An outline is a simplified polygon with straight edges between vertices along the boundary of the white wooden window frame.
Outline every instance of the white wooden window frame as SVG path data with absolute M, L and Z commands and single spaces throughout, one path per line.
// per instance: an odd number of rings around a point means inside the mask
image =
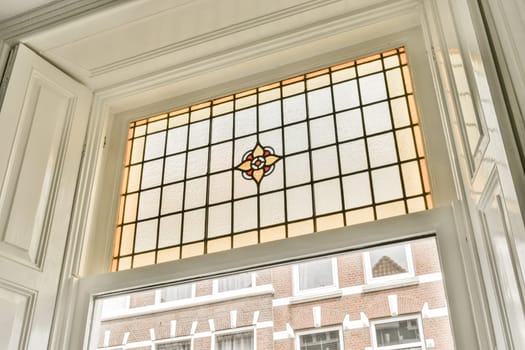
M 222 335 L 227 335 L 245 333 L 252 332 L 253 340 L 253 344 L 254 346 L 252 350 L 257 350 L 257 332 L 255 327 L 239 327 L 241 328 L 232 329 L 217 331 L 212 333 L 211 350 L 217 350 L 217 337 L 224 336 Z
M 370 321 L 370 329 L 373 347 L 374 350 L 398 350 L 407 349 L 413 347 L 421 347 L 422 350 L 426 350 L 424 333 L 423 328 L 422 320 L 420 315 L 409 315 L 407 316 L 395 317 L 378 320 Z M 406 320 L 415 319 L 417 320 L 420 337 L 421 340 L 418 342 L 396 345 L 384 346 L 377 346 L 376 325 L 380 324 Z
M 429 82 L 432 78 L 425 50 L 425 45 L 420 28 L 392 34 L 384 27 L 366 42 L 348 47 L 332 47 L 333 50 L 292 65 L 289 71 L 266 71 L 263 78 L 227 85 L 220 90 L 208 91 L 206 95 L 201 92 L 182 96 L 170 109 L 185 106 L 203 99 L 226 94 L 340 62 L 400 46 L 406 46 L 419 111 L 425 143 L 434 201 L 438 209 L 337 229 L 326 232 L 256 245 L 218 253 L 113 273 L 103 273 L 109 266 L 114 230 L 114 215 L 105 215 L 108 220 L 94 220 L 88 228 L 99 234 L 104 232 L 93 245 L 101 249 L 91 249 L 87 252 L 82 266 L 90 266 L 91 270 L 85 272 L 79 281 L 76 312 L 72 316 L 71 343 L 73 348 L 92 349 L 90 332 L 93 313 L 94 298 L 172 282 L 187 283 L 196 278 L 213 278 L 223 273 L 233 273 L 271 264 L 289 262 L 297 259 L 370 247 L 378 244 L 417 238 L 422 236 L 435 235 L 440 256 L 454 333 L 457 344 L 471 344 L 472 339 L 478 339 L 471 322 L 465 322 L 464 317 L 475 318 L 464 282 L 467 278 L 465 270 L 456 268 L 463 265 L 460 239 L 450 202 L 457 192 L 449 172 L 449 158 L 445 151 L 445 138 L 441 133 L 441 120 L 434 90 Z M 98 205 L 90 214 L 90 218 L 97 218 L 97 213 L 116 213 L 120 174 L 125 142 L 110 142 L 110 149 L 99 160 L 101 172 L 98 176 L 106 181 L 97 182 L 94 196 Z M 113 129 L 110 139 L 125 140 L 129 121 L 143 115 L 149 115 L 168 110 L 165 104 L 119 114 L 110 119 L 109 110 L 95 110 L 109 119 L 94 124 L 103 129 L 97 131 L 101 136 L 102 130 Z
M 295 350 L 299 350 L 301 349 L 300 345 L 300 337 L 306 335 L 313 334 L 324 333 L 332 331 L 338 331 L 339 337 L 339 341 L 340 349 L 343 350 L 345 349 L 342 328 L 340 327 L 323 327 L 323 328 L 304 330 L 306 331 L 300 331 L 295 333 L 295 342 L 294 340 L 295 347 L 294 345 Z
M 405 279 L 409 279 L 415 277 L 415 272 L 412 253 L 411 246 L 410 244 L 404 244 L 405 255 L 408 269 L 406 273 L 395 274 L 391 275 L 377 277 L 373 277 L 371 261 L 370 256 L 370 251 L 366 251 L 363 253 L 363 257 L 365 276 L 365 284 L 383 283 L 388 284 L 386 283 L 398 281 Z
M 310 288 L 304 289 L 300 289 L 300 281 L 299 264 L 294 264 L 292 268 L 293 278 L 292 277 L 293 289 L 293 295 L 297 296 L 314 294 L 325 293 L 330 291 L 334 291 L 339 289 L 338 271 L 337 257 L 333 257 L 329 258 L 331 262 L 332 285 L 320 287 Z M 304 262 L 310 262 L 309 260 Z

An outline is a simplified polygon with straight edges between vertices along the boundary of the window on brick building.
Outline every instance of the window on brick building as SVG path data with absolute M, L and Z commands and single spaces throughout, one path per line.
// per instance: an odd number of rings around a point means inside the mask
M 376 321 L 371 321 L 371 327 L 374 349 L 381 350 L 399 349 L 406 350 L 419 350 L 424 349 L 423 344 L 424 340 L 421 330 L 421 321 L 419 317 L 415 316 L 406 317 Z
M 194 289 L 193 284 L 183 284 L 181 285 L 171 286 L 163 288 L 159 290 L 160 296 L 160 302 L 165 302 L 181 300 L 190 298 L 195 294 L 193 293 Z
M 318 330 L 299 335 L 298 340 L 298 346 L 297 350 L 339 350 L 343 349 L 341 342 L 340 330 Z
M 191 341 L 189 340 L 182 340 L 184 341 L 179 341 L 155 344 L 155 350 L 191 350 Z
M 337 260 L 329 258 L 329 259 L 316 260 L 295 265 L 294 266 L 294 288 L 297 293 L 319 289 L 323 289 L 332 287 L 336 288 L 338 284 L 337 281 Z
M 219 293 L 237 290 L 243 289 L 250 288 L 255 286 L 255 275 L 252 273 L 240 273 L 242 274 L 237 274 L 229 276 L 224 277 L 214 280 L 213 288 L 215 293 Z
M 230 333 L 232 334 L 217 335 L 215 340 L 216 344 L 215 350 L 254 350 L 254 331 L 246 331 L 248 332 Z
M 102 309 L 103 310 L 102 314 L 103 318 L 105 315 L 120 311 L 121 310 L 125 310 L 129 308 L 130 306 L 130 296 L 128 295 L 124 295 L 122 296 L 116 296 L 104 299 Z
M 367 283 L 385 282 L 409 278 L 414 276 L 414 269 L 411 249 L 410 244 L 403 244 L 401 245 L 395 245 L 376 248 L 363 253 L 365 269 L 365 277 Z

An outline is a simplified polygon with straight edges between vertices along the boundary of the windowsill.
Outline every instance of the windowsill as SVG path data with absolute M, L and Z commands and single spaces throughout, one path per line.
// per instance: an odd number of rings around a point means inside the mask
M 182 300 L 168 302 L 151 305 L 129 309 L 115 311 L 103 316 L 100 320 L 104 321 L 122 318 L 138 316 L 184 308 L 220 302 L 240 298 L 250 297 L 268 294 L 273 294 L 274 290 L 272 284 L 265 284 L 267 285 L 256 286 L 256 287 L 208 295 Z
M 384 281 L 375 281 L 363 286 L 363 293 L 380 291 L 390 289 L 399 288 L 411 286 L 418 285 L 420 282 L 418 277 L 404 277 L 406 278 Z
M 297 295 L 290 298 L 290 304 L 295 304 L 321 300 L 326 299 L 340 297 L 342 296 L 342 290 L 337 288 L 331 288 L 328 290 L 305 292 L 304 294 Z

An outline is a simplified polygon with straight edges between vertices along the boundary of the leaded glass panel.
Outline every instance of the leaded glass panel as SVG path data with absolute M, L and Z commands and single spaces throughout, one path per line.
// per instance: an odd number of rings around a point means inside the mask
M 249 245 L 428 209 L 432 203 L 420 129 L 404 47 L 327 68 L 164 114 L 131 122 L 128 137 L 114 251 L 113 271 Z

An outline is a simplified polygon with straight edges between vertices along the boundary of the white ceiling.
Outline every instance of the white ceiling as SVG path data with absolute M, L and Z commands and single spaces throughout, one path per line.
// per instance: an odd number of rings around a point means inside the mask
M 10 19 L 17 16 L 35 9 L 39 7 L 44 6 L 56 1 L 57 0 L 0 0 L 0 22 Z

